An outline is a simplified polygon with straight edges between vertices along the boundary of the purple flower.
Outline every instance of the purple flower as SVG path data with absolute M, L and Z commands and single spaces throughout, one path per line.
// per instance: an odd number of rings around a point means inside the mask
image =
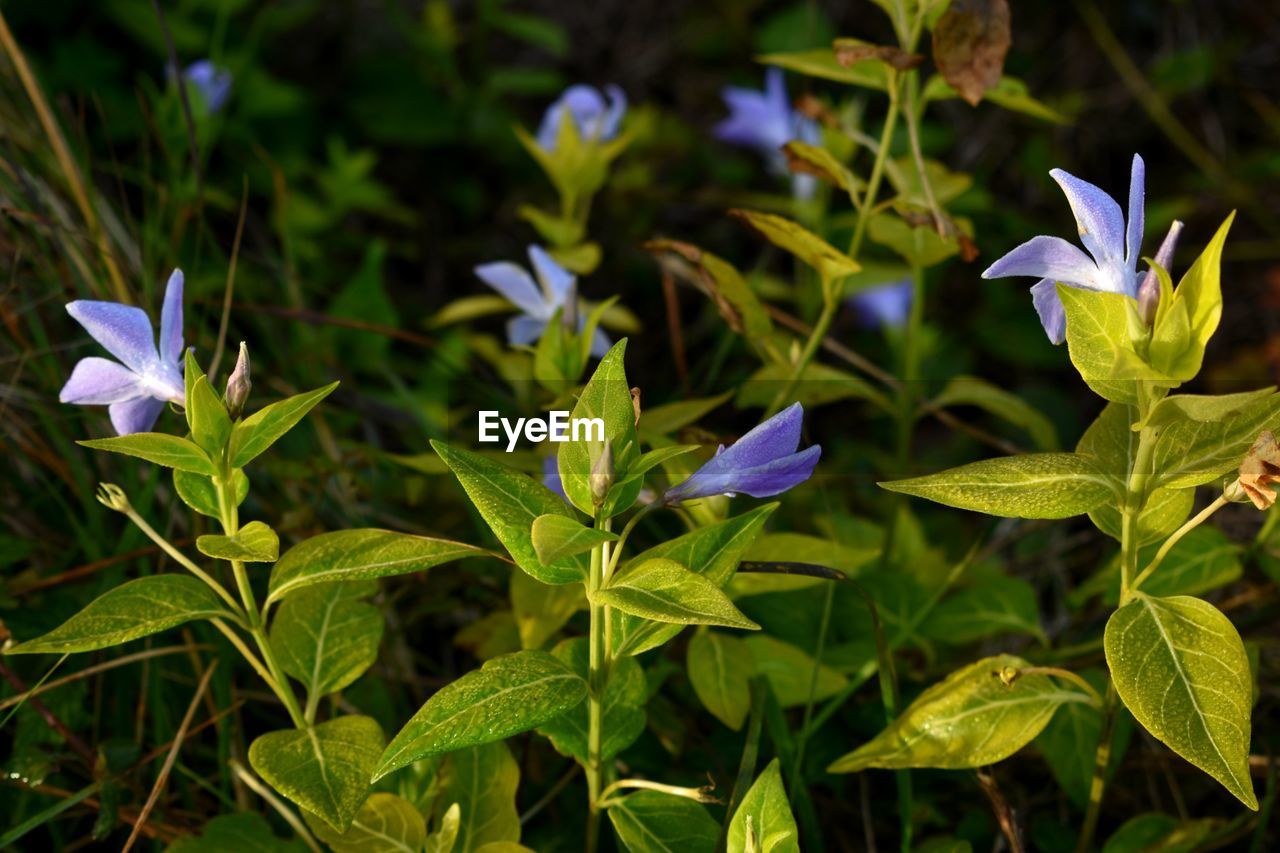
M 907 323 L 912 306 L 914 290 L 912 279 L 907 277 L 895 281 L 867 288 L 849 296 L 846 302 L 854 308 L 858 315 L 859 323 L 865 328 L 882 328 L 893 329 L 902 327 Z
M 538 146 L 549 152 L 554 152 L 565 109 L 569 111 L 580 139 L 586 142 L 604 142 L 615 137 L 627 108 L 627 102 L 624 92 L 616 85 L 606 86 L 603 95 L 599 89 L 586 85 L 579 84 L 570 87 L 547 109 L 541 122 L 537 137 Z
M 87 357 L 78 362 L 59 396 L 60 402 L 84 405 L 108 405 L 112 423 L 117 433 L 123 435 L 150 430 L 167 402 L 184 404 L 182 307 L 184 280 L 182 270 L 174 270 L 167 283 L 161 315 L 159 346 L 158 351 L 150 319 L 142 309 L 113 302 L 82 300 L 70 302 L 65 309 L 120 363 L 99 357 Z
M 732 144 L 756 149 L 764 156 L 771 171 L 783 177 L 791 175 L 782 147 L 794 139 L 814 145 L 820 141 L 820 132 L 817 123 L 793 109 L 787 93 L 782 69 L 770 68 L 766 72 L 765 90 L 760 91 L 730 86 L 723 89 L 722 96 L 731 114 L 716 126 L 714 133 L 719 140 Z M 811 196 L 817 180 L 811 175 L 794 175 L 793 190 L 798 197 L 805 198 Z
M 1076 221 L 1081 241 L 1089 255 L 1059 237 L 1037 236 L 1017 247 L 991 265 L 981 276 L 986 279 L 1014 276 L 1034 276 L 1042 279 L 1031 288 L 1033 302 L 1045 330 L 1052 342 L 1059 345 L 1065 338 L 1065 313 L 1056 289 L 1056 282 L 1087 290 L 1121 293 L 1136 298 L 1138 286 L 1137 267 L 1144 228 L 1144 196 L 1145 166 L 1141 157 L 1135 154 L 1132 164 L 1128 204 L 1127 224 L 1117 201 L 1096 186 L 1055 168 L 1050 173 L 1066 195 Z
M 753 429 L 728 448 L 721 445 L 715 456 L 682 483 L 668 490 L 664 496 L 664 503 L 674 503 L 719 495 L 747 494 L 753 497 L 766 497 L 782 493 L 808 479 L 821 456 L 821 446 L 815 445 L 797 453 L 803 416 L 802 405 L 797 402 Z
M 568 500 L 567 496 L 564 490 L 562 481 L 559 473 L 557 456 L 552 455 L 543 458 L 543 474 L 542 481 L 543 485 L 563 499 Z
M 473 270 L 479 278 L 502 295 L 523 312 L 508 323 L 508 341 L 514 345 L 530 345 L 539 339 L 558 310 L 577 311 L 576 278 L 555 262 L 548 253 L 539 246 L 530 245 L 528 252 L 538 282 L 523 268 L 511 262 L 495 262 L 478 266 Z M 607 336 L 597 327 L 592 338 L 591 354 L 597 357 L 603 356 L 611 345 Z M 580 331 L 585 327 L 587 317 L 579 312 L 577 326 Z
M 229 71 L 216 65 L 209 59 L 201 59 L 188 66 L 183 73 L 184 80 L 199 92 L 209 113 L 219 112 L 225 104 L 230 94 L 233 78 Z

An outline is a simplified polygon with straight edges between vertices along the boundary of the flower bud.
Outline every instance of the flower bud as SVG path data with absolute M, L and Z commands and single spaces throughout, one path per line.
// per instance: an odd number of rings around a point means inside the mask
M 234 370 L 228 378 L 224 397 L 231 419 L 238 419 L 242 414 L 251 389 L 250 372 L 250 362 L 246 344 L 241 341 L 238 356 Z
M 1157 310 L 1161 291 L 1159 279 L 1154 268 L 1146 272 L 1138 288 L 1137 294 L 1138 312 L 1144 323 L 1152 326 Z M 1175 247 L 1184 223 L 1176 219 L 1171 225 L 1169 230 L 1154 258 L 1154 262 L 1167 272 L 1170 268 Z
M 615 469 L 610 440 L 606 439 L 601 452 L 594 464 L 589 476 L 589 486 L 594 505 L 598 507 L 603 504 L 613 483 L 615 476 Z
M 100 483 L 96 498 L 101 503 L 110 509 L 120 512 L 127 512 L 130 508 L 130 503 L 124 491 L 115 484 L 105 483 Z

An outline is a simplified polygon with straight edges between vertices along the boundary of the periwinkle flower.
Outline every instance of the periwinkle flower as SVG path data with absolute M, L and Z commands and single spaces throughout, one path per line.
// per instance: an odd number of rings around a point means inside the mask
M 816 145 L 820 140 L 820 131 L 816 122 L 794 109 L 789 99 L 782 70 L 770 67 L 766 72 L 765 89 L 761 91 L 731 86 L 723 88 L 722 97 L 731 114 L 716 126 L 714 134 L 719 140 L 732 144 L 755 149 L 763 155 L 771 171 L 784 178 L 790 174 L 783 148 L 788 142 L 796 140 Z M 804 198 L 812 194 L 817 179 L 810 175 L 794 175 L 793 188 L 797 196 Z
M 1014 276 L 1034 276 L 1042 279 L 1031 288 L 1033 302 L 1045 331 L 1054 344 L 1065 341 L 1066 322 L 1064 309 L 1056 289 L 1057 283 L 1088 290 L 1121 293 L 1133 298 L 1138 296 L 1137 266 L 1144 227 L 1144 195 L 1145 167 L 1141 156 L 1135 155 L 1132 162 L 1127 223 L 1117 201 L 1095 185 L 1077 178 L 1060 169 L 1051 170 L 1050 174 L 1061 187 L 1072 209 L 1081 241 L 1089 255 L 1059 237 L 1037 236 L 1017 247 L 991 265 L 981 276 L 986 279 Z
M 623 91 L 616 85 L 606 86 L 603 93 L 594 87 L 582 84 L 577 84 L 569 87 L 545 112 L 537 135 L 537 141 L 540 147 L 549 152 L 554 152 L 565 111 L 571 116 L 580 139 L 586 142 L 601 142 L 610 140 L 616 136 L 627 109 L 627 100 Z
M 900 328 L 906 324 L 909 318 L 914 295 L 913 281 L 909 276 L 895 281 L 871 287 L 850 295 L 845 301 L 857 312 L 859 323 L 865 328 L 876 328 L 893 329 Z
M 231 72 L 218 66 L 208 59 L 201 59 L 188 66 L 183 73 L 183 80 L 199 91 L 208 113 L 216 113 L 222 109 L 229 97 L 233 81 Z
M 530 245 L 527 251 L 538 281 L 523 268 L 511 262 L 494 262 L 478 266 L 473 270 L 477 276 L 523 312 L 508 323 L 508 341 L 514 345 L 530 345 L 540 338 L 557 311 L 563 309 L 562 314 L 578 314 L 576 326 L 580 331 L 586 326 L 586 316 L 576 310 L 576 278 L 553 260 L 546 251 L 537 245 Z M 591 354 L 597 357 L 604 356 L 612 343 L 598 327 L 592 337 Z
M 543 469 L 542 484 L 563 499 L 568 500 L 559 472 L 557 456 L 552 455 L 543 458 Z
M 753 497 L 767 497 L 779 494 L 803 482 L 809 478 L 821 455 L 821 447 L 815 445 L 798 452 L 803 415 L 802 405 L 797 402 L 754 428 L 729 447 L 720 446 L 715 456 L 683 482 L 667 491 L 662 499 L 667 504 L 720 495 L 746 494 Z
M 158 350 L 150 318 L 142 309 L 113 302 L 82 300 L 70 302 L 65 308 L 118 362 L 95 356 L 87 357 L 78 362 L 59 395 L 60 402 L 84 405 L 107 405 L 116 434 L 123 435 L 150 430 L 167 402 L 184 404 L 182 307 L 184 280 L 182 270 L 174 270 L 167 283 L 162 307 Z

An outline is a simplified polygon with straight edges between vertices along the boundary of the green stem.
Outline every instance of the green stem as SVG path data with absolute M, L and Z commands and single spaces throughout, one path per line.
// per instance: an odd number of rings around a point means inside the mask
M 1117 706 L 1117 695 L 1113 684 L 1109 679 L 1107 692 L 1102 705 L 1102 725 L 1095 757 L 1094 768 L 1084 822 L 1077 842 L 1076 853 L 1086 853 L 1091 847 L 1098 823 L 1103 796 L 1105 791 L 1107 771 L 1110 761 Z
M 1222 495 L 1203 510 L 1185 523 L 1164 542 L 1150 563 L 1132 582 L 1132 591 L 1137 591 L 1145 580 L 1158 568 L 1169 552 L 1185 535 L 1205 521 L 1229 502 L 1226 496 Z
M 603 800 L 602 794 L 605 778 L 602 756 L 603 730 L 603 701 L 610 659 L 609 607 L 596 603 L 595 594 L 607 584 L 611 571 L 609 552 L 610 543 L 606 542 L 592 550 L 587 586 L 589 605 L 588 722 L 586 775 L 588 787 L 589 801 L 586 846 L 587 853 L 598 851 Z M 596 514 L 595 527 L 605 530 L 609 530 L 609 521 Z
M 1136 573 L 1139 542 L 1137 526 L 1147 498 L 1155 441 L 1155 432 L 1150 428 L 1143 428 L 1139 434 L 1139 442 L 1126 488 L 1123 504 L 1121 508 L 1121 605 L 1126 603 L 1133 591 L 1133 580 Z
M 1049 666 L 1034 666 L 1019 670 L 1019 675 L 1041 674 L 1061 678 L 1069 681 L 1079 687 L 1090 696 L 1094 705 L 1101 710 L 1103 706 L 1103 697 L 1089 682 L 1077 673 L 1062 668 Z
M 208 586 L 228 604 L 238 621 L 247 622 L 246 613 L 232 595 L 219 583 L 204 571 L 160 534 L 130 505 L 123 510 L 124 514 L 149 538 L 172 558 Z

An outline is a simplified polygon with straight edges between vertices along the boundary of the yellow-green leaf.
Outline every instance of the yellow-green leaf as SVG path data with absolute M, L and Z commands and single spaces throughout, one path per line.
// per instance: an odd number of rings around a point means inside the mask
M 659 558 L 644 561 L 616 575 L 605 588 L 599 590 L 592 596 L 593 600 L 632 615 L 661 622 L 689 625 L 713 625 L 758 630 L 758 625 L 743 615 L 715 583 L 702 575 L 691 571 L 673 560 Z
M 741 639 L 718 632 L 704 630 L 695 633 L 689 643 L 686 662 L 689 680 L 702 704 L 718 719 L 734 731 L 740 731 L 750 709 L 750 680 L 756 674 L 755 661 L 750 650 Z
M 427 834 L 425 818 L 412 803 L 391 793 L 374 792 L 360 808 L 346 832 L 338 833 L 326 823 L 307 812 L 302 813 L 307 823 L 316 836 L 336 853 L 419 853 L 426 843 Z M 245 848 L 239 847 L 240 853 L 249 853 Z
M 335 381 L 321 388 L 293 396 L 269 405 L 237 423 L 232 431 L 229 446 L 229 456 L 233 467 L 241 468 L 264 451 L 291 429 L 315 406 L 336 389 L 339 383 Z
M 197 538 L 197 549 L 206 556 L 229 561 L 252 562 L 275 562 L 279 555 L 279 539 L 275 531 L 261 521 L 253 521 L 246 524 L 232 536 L 207 534 Z
M 790 253 L 814 269 L 824 281 L 833 281 L 858 272 L 860 267 L 856 261 L 801 225 L 778 215 L 755 211 L 736 209 L 729 213 L 745 221 L 772 243 Z
M 140 458 L 158 465 L 213 477 L 217 473 L 212 461 L 202 448 L 188 439 L 161 433 L 136 433 L 116 437 L 78 441 L 83 446 Z

